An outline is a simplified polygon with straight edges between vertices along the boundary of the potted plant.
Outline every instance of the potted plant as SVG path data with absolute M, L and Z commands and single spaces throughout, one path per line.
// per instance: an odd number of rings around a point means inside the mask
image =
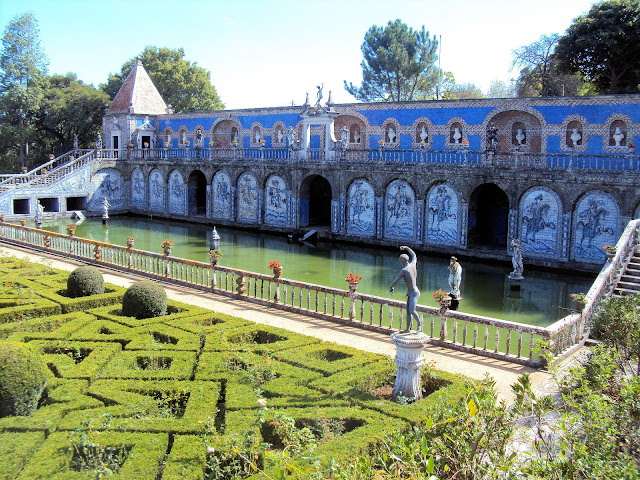
M 25 219 L 21 219 L 20 222 L 21 226 L 26 226 L 27 221 Z
M 363 277 L 356 274 L 350 273 L 345 279 L 348 283 L 350 292 L 351 291 L 355 291 L 358 285 L 358 283 Z
M 384 148 L 385 144 L 384 140 L 383 139 L 379 139 L 381 140 L 378 140 L 379 148 L 382 149 Z
M 461 143 L 464 150 L 469 148 L 469 142 L 468 138 L 464 138 Z
M 0 216 L 0 223 L 4 223 L 6 217 L 4 213 L 1 213 Z
M 134 244 L 134 237 L 130 236 L 129 236 L 127 238 L 126 244 L 129 249 L 133 248 Z
M 605 244 L 604 246 L 603 244 L 603 249 L 608 259 L 612 259 L 615 255 L 617 251 L 617 250 L 616 246 L 608 245 L 610 244 Z
M 585 306 L 586 302 L 586 294 L 582 293 L 574 293 L 569 295 L 573 299 L 575 308 L 577 311 L 582 312 Z
M 223 255 L 223 253 L 218 249 L 210 249 L 209 253 L 211 265 L 217 265 L 217 264 L 219 260 Z
M 170 255 L 171 253 L 172 248 L 174 244 L 171 240 L 165 239 L 161 244 L 161 248 L 162 248 L 165 255 Z
M 269 262 L 268 269 L 272 269 L 273 271 L 273 275 L 276 279 L 280 277 L 282 273 L 282 267 L 279 263 L 279 262 L 275 260 Z
M 70 224 L 72 225 L 67 225 L 67 232 L 70 237 L 73 237 L 75 233 L 76 229 L 76 225 Z
M 445 309 L 449 307 L 451 303 L 451 298 L 444 290 L 440 289 L 438 289 L 432 296 L 440 305 L 441 309 Z

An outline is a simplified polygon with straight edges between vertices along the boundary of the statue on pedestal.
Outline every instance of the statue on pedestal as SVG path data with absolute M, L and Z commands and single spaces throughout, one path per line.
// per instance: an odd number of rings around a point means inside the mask
M 323 83 L 319 86 L 317 86 L 318 91 L 317 92 L 317 98 L 316 107 L 320 107 L 321 105 L 321 101 L 323 97 L 322 91 L 323 89 Z
M 414 252 L 407 246 L 401 246 L 400 251 L 405 251 L 409 254 L 401 254 L 399 258 L 403 267 L 391 284 L 390 289 L 390 293 L 394 293 L 394 286 L 399 280 L 404 279 L 407 287 L 407 300 L 406 327 L 403 333 L 407 333 L 411 330 L 412 322 L 415 317 L 418 325 L 417 332 L 422 332 L 423 324 L 423 320 L 416 310 L 417 303 L 420 296 L 420 292 L 417 286 L 417 258 Z
M 520 279 L 523 278 L 522 276 L 524 268 L 523 265 L 523 256 L 521 247 L 520 242 L 517 238 L 513 238 L 510 244 L 513 250 L 512 257 L 512 264 L 514 269 L 509 275 L 510 278 Z
M 109 217 L 108 212 L 109 214 L 109 207 L 111 206 L 106 196 L 105 196 L 103 201 L 102 204 L 103 205 L 102 210 L 102 219 L 108 219 Z
M 621 131 L 621 127 L 617 126 L 619 127 L 615 127 L 615 131 L 612 137 L 615 142 L 615 146 L 618 147 L 622 145 L 622 141 L 624 140 L 625 136 L 623 132 Z
M 487 145 L 488 149 L 495 152 L 498 148 L 499 144 L 498 137 L 498 129 L 493 122 L 489 122 L 487 129 Z
M 450 259 L 449 270 L 449 276 L 448 281 L 451 288 L 450 296 L 455 300 L 460 300 L 460 288 L 462 272 L 462 267 L 458 262 L 456 257 L 452 256 Z

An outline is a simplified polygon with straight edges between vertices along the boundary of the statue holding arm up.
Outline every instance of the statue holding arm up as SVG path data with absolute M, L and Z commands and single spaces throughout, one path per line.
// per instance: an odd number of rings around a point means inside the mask
M 416 308 L 418 300 L 420 296 L 420 292 L 417 286 L 417 258 L 414 252 L 407 246 L 401 246 L 399 250 L 408 252 L 399 256 L 403 267 L 391 284 L 389 292 L 393 293 L 395 284 L 403 278 L 407 287 L 407 298 L 406 329 L 400 333 L 406 333 L 411 330 L 412 322 L 415 317 L 418 325 L 417 331 L 422 333 L 423 323 L 422 317 L 417 313 Z

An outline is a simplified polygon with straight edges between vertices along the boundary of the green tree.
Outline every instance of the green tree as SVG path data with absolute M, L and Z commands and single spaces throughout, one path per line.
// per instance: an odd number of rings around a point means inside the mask
M 361 49 L 364 57 L 362 63 L 363 79 L 360 88 L 344 81 L 345 89 L 360 101 L 409 101 L 415 99 L 420 91 L 424 95 L 435 87 L 438 81 L 438 70 L 435 66 L 438 40 L 429 38 L 429 33 L 423 28 L 415 31 L 397 19 L 384 27 L 372 26 L 365 35 Z
M 513 84 L 508 84 L 503 81 L 493 80 L 495 81 L 491 81 L 489 88 L 487 92 L 487 98 L 507 98 L 514 97 L 514 88 Z
M 552 56 L 558 41 L 561 35 L 555 34 L 543 35 L 536 41 L 513 51 L 513 66 L 523 69 L 527 69 L 531 77 L 531 83 L 535 83 L 540 85 L 540 96 L 549 96 L 549 92 L 552 72 L 551 70 Z
M 471 83 L 466 83 L 464 84 L 459 84 L 455 85 L 454 90 L 454 98 L 459 99 L 475 99 L 486 98 L 480 88 L 475 85 Z
M 559 39 L 555 53 L 560 69 L 572 73 L 579 73 L 588 81 L 594 85 L 598 93 L 637 93 L 640 82 L 640 2 L 636 0 L 605 0 L 593 6 L 587 14 L 577 17 L 563 36 Z
M 178 113 L 183 112 L 207 111 L 224 109 L 224 105 L 221 101 L 214 86 L 211 82 L 211 75 L 209 71 L 185 59 L 184 49 L 172 49 L 147 46 L 139 56 L 145 68 L 165 102 L 173 107 L 174 111 Z M 106 84 L 101 85 L 102 89 L 113 99 L 136 62 L 137 58 L 132 58 L 123 65 L 120 72 L 110 75 Z
M 109 96 L 104 92 L 78 80 L 75 74 L 69 72 L 66 76 L 54 75 L 49 78 L 49 87 L 46 91 L 35 123 L 38 140 L 37 158 L 45 160 L 48 153 L 60 154 L 70 150 L 73 145 L 73 133 L 77 134 L 80 146 L 92 146 L 102 126 L 102 118 L 105 109 L 109 103 Z
M 18 164 L 22 167 L 27 166 L 27 156 L 34 137 L 36 114 L 43 98 L 47 82 L 47 59 L 40 45 L 38 24 L 32 13 L 28 12 L 13 19 L 6 27 L 2 41 L 2 52 L 0 56 L 0 155 L 3 159 L 0 166 L 3 171 L 13 171 Z

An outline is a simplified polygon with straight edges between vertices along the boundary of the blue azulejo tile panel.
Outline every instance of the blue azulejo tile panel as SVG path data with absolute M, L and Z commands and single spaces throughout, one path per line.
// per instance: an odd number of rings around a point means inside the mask
M 230 179 L 227 173 L 223 171 L 218 171 L 214 176 L 212 181 L 213 203 L 212 215 L 214 219 L 225 220 L 230 220 L 232 217 L 233 206 L 232 201 L 233 197 Z
M 452 186 L 445 184 L 440 184 L 431 188 L 427 196 L 427 215 L 426 222 L 425 239 L 427 243 L 432 243 L 454 245 L 458 244 L 460 211 L 461 205 L 458 194 Z
M 393 180 L 386 189 L 384 208 L 385 229 L 384 234 L 385 238 L 405 239 L 414 239 L 415 235 L 414 220 L 416 216 L 416 209 L 415 194 L 412 188 L 406 181 L 400 180 Z
M 375 233 L 375 195 L 374 190 L 370 183 L 364 179 L 356 179 L 350 186 L 348 190 L 347 209 L 347 233 L 356 235 L 372 237 Z

